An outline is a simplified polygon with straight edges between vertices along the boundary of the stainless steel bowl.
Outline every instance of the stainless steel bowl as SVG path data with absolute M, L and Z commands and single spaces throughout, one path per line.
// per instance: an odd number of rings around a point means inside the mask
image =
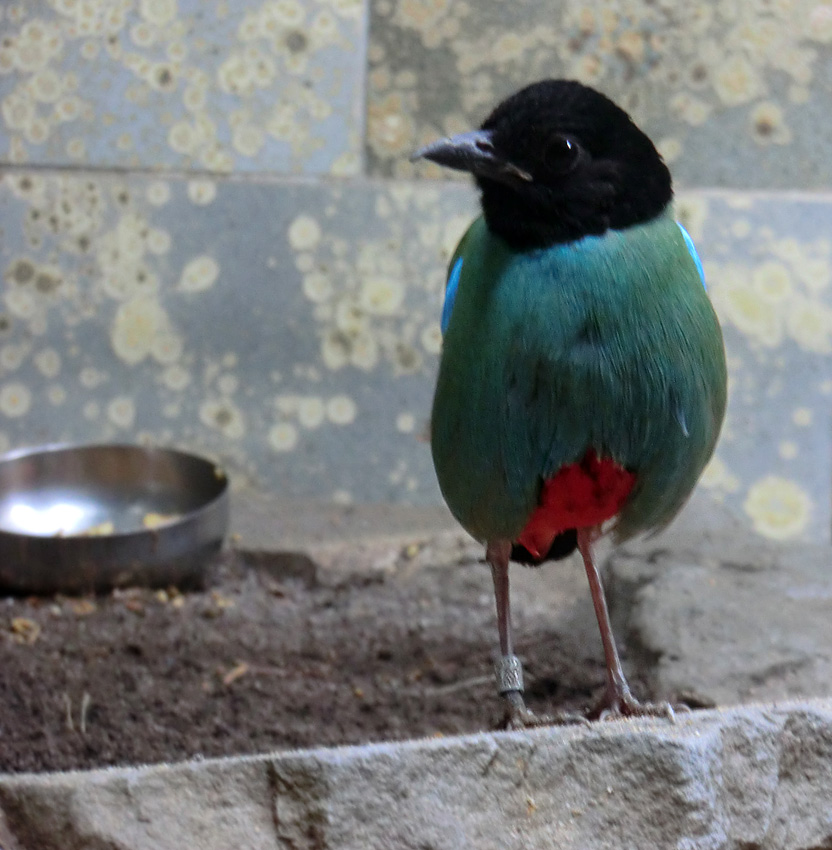
M 117 445 L 55 446 L 13 452 L 0 458 L 0 588 L 19 593 L 83 592 L 133 584 L 162 585 L 192 583 L 221 545 L 228 528 L 228 483 L 225 474 L 210 461 L 175 450 Z

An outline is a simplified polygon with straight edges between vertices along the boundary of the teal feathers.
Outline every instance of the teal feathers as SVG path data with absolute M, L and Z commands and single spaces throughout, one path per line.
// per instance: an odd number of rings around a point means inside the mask
M 726 405 L 726 371 L 721 331 L 683 234 L 668 211 L 648 222 L 535 250 L 517 252 L 477 218 L 460 243 L 450 265 L 453 270 L 463 260 L 453 309 L 449 317 L 432 412 L 431 445 L 439 483 L 450 508 L 462 525 L 479 540 L 516 539 L 537 504 L 542 483 L 565 465 L 578 462 L 590 448 L 637 474 L 636 483 L 616 522 L 619 539 L 665 526 L 683 505 L 714 448 Z

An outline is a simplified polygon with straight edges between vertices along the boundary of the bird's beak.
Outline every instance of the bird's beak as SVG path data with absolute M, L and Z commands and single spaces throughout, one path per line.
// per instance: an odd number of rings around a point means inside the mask
M 532 175 L 509 161 L 499 156 L 494 145 L 491 132 L 486 130 L 474 130 L 436 141 L 418 149 L 409 157 L 412 162 L 421 159 L 426 159 L 446 167 L 471 173 L 473 175 L 510 183 L 518 181 L 529 182 L 533 180 Z

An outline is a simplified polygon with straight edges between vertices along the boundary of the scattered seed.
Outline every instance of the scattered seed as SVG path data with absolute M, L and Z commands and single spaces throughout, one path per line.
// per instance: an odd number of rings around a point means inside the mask
M 74 615 L 78 617 L 82 617 L 87 616 L 93 613 L 97 610 L 97 605 L 93 600 L 85 598 L 69 600 L 69 606 Z
M 153 512 L 146 513 L 142 520 L 143 526 L 147 529 L 154 530 L 162 526 L 170 524 L 180 519 L 180 514 L 164 514 Z
M 288 596 L 288 590 L 285 585 L 271 578 L 265 577 L 264 580 L 265 589 L 269 594 L 278 598 L 284 598 Z
M 217 607 L 221 609 L 232 608 L 235 606 L 234 600 L 225 596 L 215 589 L 211 594 L 212 600 Z
M 41 628 L 38 623 L 28 618 L 22 617 L 12 618 L 10 626 L 14 641 L 18 643 L 31 645 L 35 643 L 41 634 Z
M 108 536 L 115 534 L 115 527 L 113 521 L 107 520 L 92 526 L 79 533 L 79 536 L 91 537 Z M 63 532 L 58 533 L 62 536 Z
M 222 681 L 225 686 L 230 686 L 235 681 L 245 675 L 249 670 L 249 665 L 242 661 L 229 671 L 222 677 Z

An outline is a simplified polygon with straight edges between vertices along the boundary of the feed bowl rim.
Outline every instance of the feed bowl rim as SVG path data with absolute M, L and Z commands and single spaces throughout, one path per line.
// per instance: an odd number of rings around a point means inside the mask
M 155 537 L 180 528 L 201 517 L 228 497 L 229 487 L 228 475 L 220 464 L 202 455 L 186 450 L 159 445 L 148 445 L 119 441 L 115 442 L 58 442 L 14 449 L 0 455 L 0 469 L 4 464 L 42 455 L 105 449 L 130 451 L 145 455 L 157 454 L 168 455 L 202 463 L 208 468 L 212 466 L 217 482 L 217 492 L 197 507 L 177 515 L 176 519 L 153 528 L 139 528 L 100 535 L 93 535 L 82 533 L 70 533 L 58 535 L 38 535 L 0 525 L 0 537 L 23 538 L 34 541 L 46 541 L 65 542 L 70 545 L 81 540 L 88 546 L 97 541 L 101 542 L 122 540 L 150 535 Z M 0 494 L 13 491 L 0 487 Z

